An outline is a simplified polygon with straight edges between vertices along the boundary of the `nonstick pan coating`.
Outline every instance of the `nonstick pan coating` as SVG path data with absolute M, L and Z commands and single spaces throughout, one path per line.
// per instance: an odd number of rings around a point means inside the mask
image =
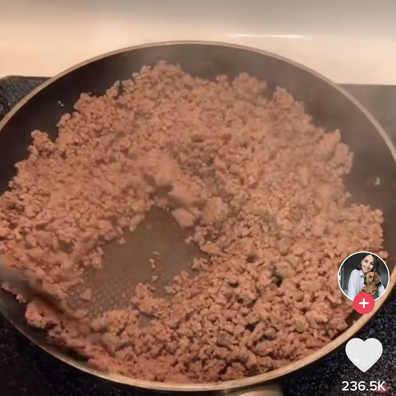
M 24 307 L 5 291 L 0 291 L 0 311 L 30 340 L 61 360 L 80 369 L 101 377 L 129 385 L 154 389 L 180 391 L 210 391 L 234 389 L 272 381 L 312 363 L 339 347 L 373 317 L 388 296 L 391 288 L 395 282 L 394 261 L 396 254 L 396 245 L 391 243 L 396 239 L 396 224 L 392 220 L 396 215 L 396 180 L 395 151 L 385 132 L 367 111 L 352 97 L 334 84 L 308 69 L 282 58 L 260 51 L 238 46 L 213 43 L 191 42 L 178 42 L 146 45 L 113 52 L 81 64 L 44 83 L 12 110 L 0 124 L 0 193 L 4 192 L 15 173 L 14 165 L 28 156 L 27 149 L 31 142 L 31 131 L 38 129 L 47 132 L 53 140 L 57 135 L 56 124 L 64 113 L 73 111 L 73 106 L 83 91 L 101 96 L 116 80 L 127 79 L 145 65 L 154 65 L 160 60 L 181 65 L 186 72 L 201 78 L 213 79 L 222 73 L 233 79 L 242 71 L 267 82 L 272 91 L 278 86 L 287 89 L 298 101 L 304 101 L 306 112 L 312 116 L 316 124 L 329 130 L 340 129 L 342 139 L 354 153 L 354 165 L 346 180 L 346 184 L 354 202 L 368 204 L 383 211 L 385 220 L 384 224 L 385 248 L 390 254 L 388 265 L 392 274 L 389 290 L 377 303 L 372 313 L 363 317 L 351 316 L 349 329 L 325 347 L 304 359 L 272 372 L 245 379 L 212 384 L 192 384 L 184 385 L 137 380 L 98 372 L 89 367 L 79 358 L 48 344 L 42 334 L 28 326 L 24 320 Z M 199 254 L 195 248 L 186 248 L 184 242 L 186 234 L 175 228 L 175 224 L 161 212 L 154 212 L 136 234 L 130 236 L 127 244 L 122 247 L 108 246 L 107 260 L 119 263 L 116 271 L 104 268 L 102 274 L 88 274 L 86 280 L 93 288 L 105 280 L 107 285 L 102 293 L 96 295 L 97 303 L 91 312 L 95 314 L 109 309 L 120 308 L 129 297 L 115 298 L 120 290 L 133 290 L 133 284 L 148 280 L 150 276 L 146 264 L 149 252 L 160 250 L 167 270 L 159 276 L 164 283 L 185 268 L 192 258 Z M 133 278 L 126 276 L 130 255 L 134 256 Z M 376 185 L 377 177 L 382 183 Z

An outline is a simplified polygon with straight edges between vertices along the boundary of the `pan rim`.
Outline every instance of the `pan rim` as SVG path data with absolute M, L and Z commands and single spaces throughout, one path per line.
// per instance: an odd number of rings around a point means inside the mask
M 324 347 L 302 359 L 275 370 L 254 376 L 241 379 L 210 383 L 197 383 L 185 384 L 142 380 L 130 378 L 122 375 L 105 373 L 74 360 L 44 345 L 39 344 L 23 330 L 19 324 L 11 320 L 3 311 L 3 304 L 0 304 L 0 310 L 16 329 L 32 342 L 51 355 L 63 362 L 77 369 L 103 379 L 109 380 L 121 384 L 142 388 L 161 391 L 185 392 L 234 390 L 261 384 L 270 384 L 278 380 L 318 361 L 339 348 L 361 329 L 375 316 L 389 296 L 396 282 L 396 266 L 392 271 L 392 273 L 388 288 L 371 313 L 361 316 L 355 323 Z M 116 55 L 141 49 L 164 46 L 199 45 L 219 46 L 251 52 L 267 56 L 283 61 L 308 72 L 325 82 L 343 95 L 359 109 L 362 114 L 369 120 L 382 137 L 396 164 L 396 149 L 387 133 L 371 113 L 350 93 L 319 73 L 299 63 L 273 53 L 247 46 L 222 42 L 195 40 L 178 40 L 174 41 L 157 42 L 131 46 L 102 54 L 79 63 L 61 72 L 47 80 L 22 99 L 0 122 L 0 133 L 8 123 L 28 101 L 51 84 L 68 74 L 88 64 Z

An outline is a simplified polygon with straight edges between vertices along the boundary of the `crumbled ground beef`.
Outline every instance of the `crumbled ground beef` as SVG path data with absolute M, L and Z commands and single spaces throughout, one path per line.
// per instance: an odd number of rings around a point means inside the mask
M 269 96 L 266 84 L 243 73 L 232 82 L 224 76 L 208 81 L 192 77 L 178 67 L 161 63 L 153 68 L 145 67 L 130 80 L 117 83 L 102 96 L 82 94 L 73 113 L 64 115 L 59 123 L 59 137 L 53 143 L 44 131 L 34 131 L 28 159 L 17 164 L 18 174 L 10 184 L 10 190 L 0 198 L 0 252 L 10 263 L 55 289 L 62 298 L 81 281 L 84 271 L 91 267 L 100 269 L 104 255 L 103 246 L 114 239 L 124 243 L 125 233 L 135 230 L 151 208 L 166 208 L 181 226 L 193 230 L 187 243 L 196 243 L 207 256 L 192 261 L 198 275 L 179 274 L 166 289 L 171 299 L 156 297 L 153 285 L 139 284 L 130 305 L 123 310 L 107 312 L 102 317 L 88 318 L 82 313 L 74 320 L 52 311 L 36 301 L 29 302 L 26 317 L 32 325 L 46 328 L 50 336 L 88 357 L 90 363 L 103 370 L 154 381 L 203 382 L 236 379 L 269 371 L 297 360 L 322 347 L 347 327 L 346 320 L 353 306 L 339 291 L 336 274 L 342 260 L 355 251 L 367 250 L 386 256 L 382 249 L 382 213 L 367 206 L 350 204 L 343 180 L 352 167 L 352 153 L 340 140 L 340 131 L 326 132 L 313 124 L 300 103 L 281 88 Z M 80 296 L 87 301 L 94 299 L 94 291 L 88 289 Z M 141 315 L 149 315 L 151 319 L 142 326 Z

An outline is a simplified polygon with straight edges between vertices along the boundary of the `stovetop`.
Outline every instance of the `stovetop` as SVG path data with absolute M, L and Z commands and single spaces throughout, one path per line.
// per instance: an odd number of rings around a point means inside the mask
M 59 362 L 36 347 L 9 324 L 4 318 L 0 316 L 0 384 L 1 394 L 7 396 L 108 396 L 151 395 L 155 392 L 131 389 L 89 376 Z M 366 373 L 362 373 L 349 362 L 342 348 L 336 353 L 325 359 L 315 366 L 281 382 L 285 396 L 333 396 L 344 395 L 342 381 L 366 381 L 385 381 L 390 388 L 387 395 L 396 395 L 396 332 L 393 324 L 396 319 L 396 289 L 373 321 L 356 336 L 365 339 L 372 337 L 379 339 L 383 344 L 384 352 L 377 364 Z M 396 86 L 356 85 L 343 86 L 357 97 L 383 125 L 396 144 Z M 34 77 L 15 77 L 0 78 L 0 120 L 22 98 L 46 79 Z M 350 392 L 353 394 L 370 395 L 374 392 Z

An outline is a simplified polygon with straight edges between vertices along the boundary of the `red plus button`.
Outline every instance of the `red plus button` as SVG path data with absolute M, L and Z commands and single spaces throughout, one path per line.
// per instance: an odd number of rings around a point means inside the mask
M 366 293 L 360 293 L 354 298 L 353 303 L 353 305 L 356 311 L 361 314 L 366 314 L 370 313 L 373 309 L 375 305 L 375 301 L 373 297 L 370 294 Z

